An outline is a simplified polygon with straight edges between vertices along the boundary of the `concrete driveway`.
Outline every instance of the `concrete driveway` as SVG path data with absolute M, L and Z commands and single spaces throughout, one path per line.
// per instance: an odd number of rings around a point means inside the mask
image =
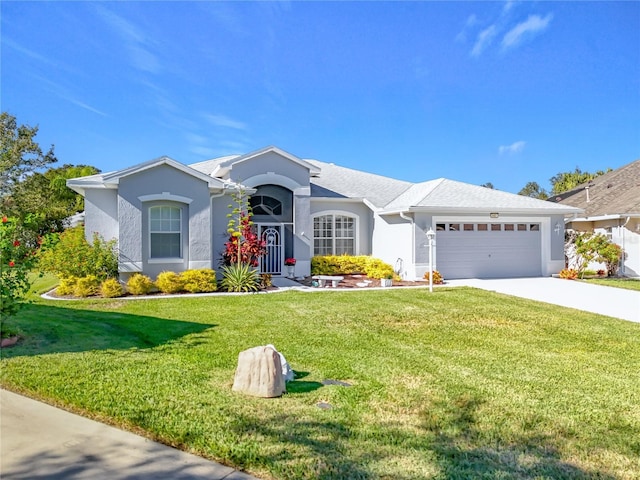
M 640 291 L 629 290 L 549 277 L 542 278 L 482 279 L 451 280 L 446 283 L 450 286 L 468 286 L 567 307 L 640 323 Z

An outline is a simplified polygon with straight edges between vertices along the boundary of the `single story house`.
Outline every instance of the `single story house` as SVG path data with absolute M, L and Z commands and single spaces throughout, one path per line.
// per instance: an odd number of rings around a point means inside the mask
M 620 265 L 619 274 L 631 277 L 640 277 L 640 159 L 602 175 L 587 183 L 548 199 L 559 204 L 580 208 L 585 212 L 581 215 L 567 218 L 565 228 L 579 232 L 588 232 L 601 233 L 607 235 L 611 241 L 619 245 L 624 250 L 624 257 Z
M 277 275 L 283 274 L 285 258 L 296 257 L 295 275 L 309 275 L 312 256 L 332 254 L 372 255 L 391 264 L 404 279 L 421 279 L 429 267 L 429 247 L 426 233 L 430 228 L 436 232 L 433 265 L 446 279 L 552 275 L 564 267 L 564 217 L 582 212 L 576 208 L 441 178 L 419 183 L 412 183 L 296 156 L 276 147 L 269 147 L 243 155 L 232 155 L 187 165 L 166 156 L 117 171 L 72 179 L 66 184 L 85 198 L 85 228 L 88 239 L 96 232 L 105 239 L 117 238 L 120 271 L 123 278 L 137 271 L 153 277 L 164 270 L 180 271 L 196 268 L 218 268 L 227 234 L 228 215 L 233 192 L 243 189 L 250 194 L 256 228 L 267 243 L 268 254 L 261 260 L 260 271 Z

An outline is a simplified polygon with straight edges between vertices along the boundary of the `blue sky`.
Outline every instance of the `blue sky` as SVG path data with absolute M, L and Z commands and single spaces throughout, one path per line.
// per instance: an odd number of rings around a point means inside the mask
M 443 177 L 475 184 L 492 182 L 496 188 L 516 193 L 530 180 L 548 189 L 550 176 L 579 167 L 588 171 L 618 167 L 640 158 L 640 2 L 48 2 L 1 2 L 1 109 L 15 115 L 20 123 L 39 126 L 38 140 L 44 147 L 54 143 L 59 163 L 88 164 L 109 172 L 167 154 L 184 163 L 276 145 L 290 153 L 410 181 L 422 181 Z

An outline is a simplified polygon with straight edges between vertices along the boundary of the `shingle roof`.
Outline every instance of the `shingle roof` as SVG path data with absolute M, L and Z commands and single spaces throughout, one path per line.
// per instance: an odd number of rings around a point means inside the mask
M 343 167 L 315 160 L 305 160 L 320 169 L 320 175 L 311 178 L 311 197 L 337 197 L 366 199 L 377 208 L 383 207 L 411 187 L 412 183 Z
M 561 204 L 573 206 L 584 209 L 586 217 L 623 214 L 640 214 L 640 159 L 596 178 L 590 182 L 581 185 L 572 190 L 551 198 L 548 200 Z M 589 201 L 587 201 L 587 185 L 588 187 Z
M 412 185 L 407 191 L 385 206 L 385 210 L 394 211 L 425 209 L 433 208 L 438 209 L 446 208 L 450 209 L 494 211 L 519 211 L 526 212 L 555 210 L 558 214 L 569 213 L 574 209 L 559 205 L 549 208 L 549 202 L 528 197 L 447 179 L 439 179 Z
M 502 211 L 540 213 L 581 213 L 578 209 L 501 191 L 442 178 L 420 183 L 413 183 L 344 167 L 311 159 L 300 159 L 319 169 L 310 178 L 312 198 L 337 198 L 365 200 L 381 213 L 415 210 L 443 209 L 473 212 L 480 210 L 489 212 Z M 210 175 L 219 167 L 227 167 L 237 161 L 241 161 L 245 156 L 231 155 L 190 165 L 190 167 Z

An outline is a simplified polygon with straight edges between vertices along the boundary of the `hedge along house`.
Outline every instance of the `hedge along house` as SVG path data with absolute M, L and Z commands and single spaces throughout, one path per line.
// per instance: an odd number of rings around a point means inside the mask
M 550 275 L 564 268 L 564 216 L 580 214 L 580 209 L 445 179 L 416 183 L 398 180 L 314 160 L 301 159 L 276 147 L 269 147 L 244 155 L 232 155 L 186 166 L 166 156 L 122 170 L 68 180 L 68 186 L 85 197 L 85 235 L 90 239 L 95 231 L 105 239 L 117 238 L 119 251 L 119 268 L 123 278 L 137 271 L 154 277 L 163 270 L 181 271 L 196 268 L 218 268 L 227 235 L 228 215 L 234 192 L 244 191 L 249 194 L 257 231 L 267 243 L 267 253 L 259 267 L 261 272 L 280 276 L 285 270 L 284 259 L 292 257 L 297 259 L 295 270 L 297 276 L 309 275 L 312 256 L 335 254 L 371 255 L 392 264 L 401 276 L 408 279 L 421 278 L 428 269 L 428 246 L 426 232 L 431 228 L 437 232 L 433 266 L 446 278 L 484 278 Z

